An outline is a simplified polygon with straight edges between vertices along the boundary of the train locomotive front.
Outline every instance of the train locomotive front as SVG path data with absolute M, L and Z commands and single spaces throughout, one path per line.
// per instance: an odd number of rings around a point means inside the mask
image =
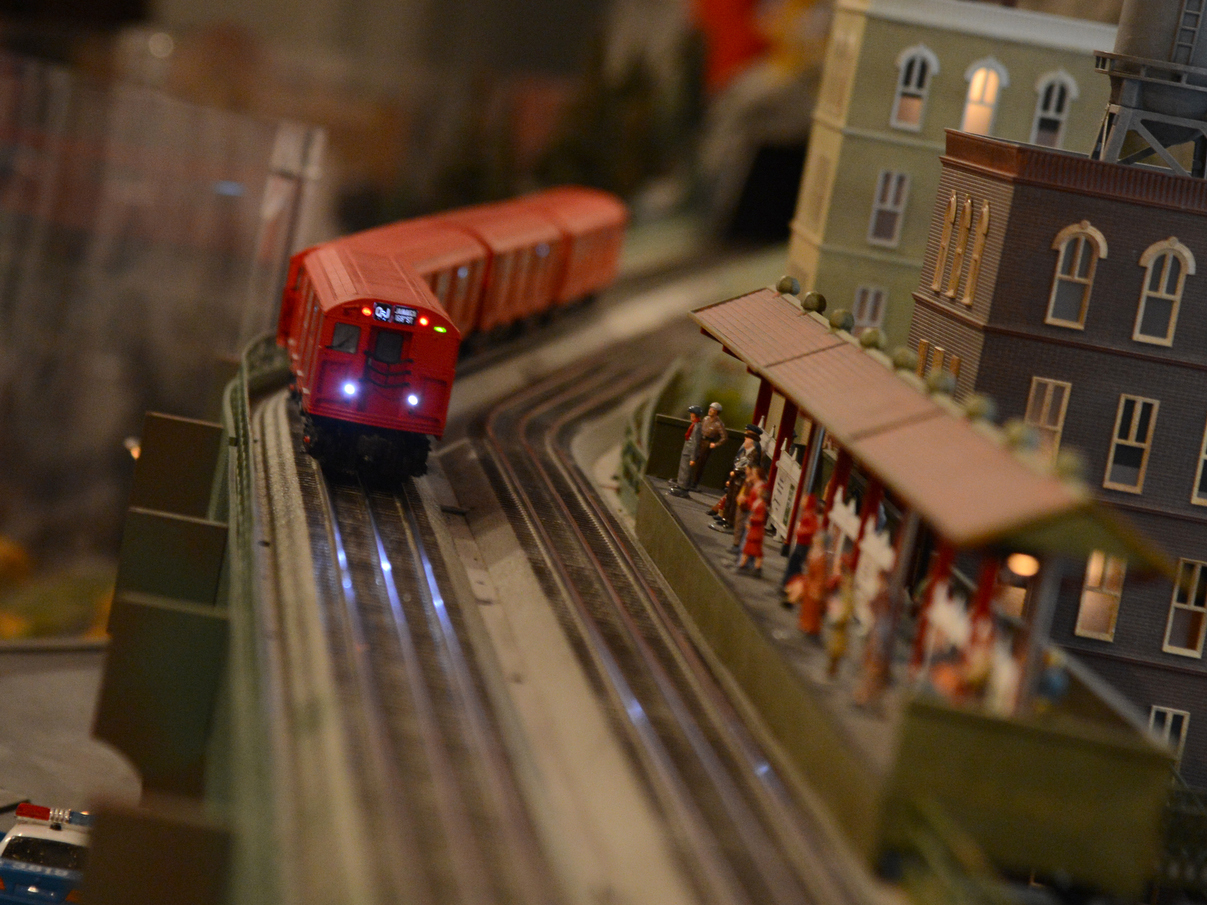
M 305 449 L 322 463 L 355 464 L 386 480 L 424 474 L 431 437 L 442 437 L 461 335 L 426 283 L 404 262 L 359 243 L 337 240 L 296 255 L 292 261 L 278 327 L 278 341 L 288 352 L 294 392 L 300 402 Z

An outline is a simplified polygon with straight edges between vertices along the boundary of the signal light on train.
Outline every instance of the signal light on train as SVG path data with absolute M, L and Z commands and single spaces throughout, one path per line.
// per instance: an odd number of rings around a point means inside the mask
M 419 317 L 419 322 L 421 326 L 427 326 L 429 323 L 429 319 L 424 316 Z
M 361 310 L 362 315 L 369 318 L 372 314 L 372 308 L 369 306 L 364 306 Z
M 409 406 L 414 407 L 418 405 L 420 400 L 419 395 L 412 393 L 407 396 L 406 400 Z
M 357 393 L 358 388 L 356 383 L 352 381 L 348 381 L 343 384 L 342 389 L 343 392 L 346 397 L 354 397 Z
M 447 333 L 447 328 L 441 326 L 437 326 L 433 328 L 434 332 L 441 333 Z

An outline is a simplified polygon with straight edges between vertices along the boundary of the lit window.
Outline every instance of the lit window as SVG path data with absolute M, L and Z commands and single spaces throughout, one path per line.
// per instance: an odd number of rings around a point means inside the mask
M 1107 258 L 1107 244 L 1104 236 L 1086 220 L 1060 230 L 1051 246 L 1059 252 L 1045 323 L 1083 330 L 1098 260 Z
M 1163 707 L 1153 706 L 1150 712 L 1150 720 L 1149 729 L 1151 734 L 1160 741 L 1167 743 L 1175 754 L 1175 767 L 1179 766 L 1184 748 L 1190 716 L 1188 712 Z
M 897 59 L 898 73 L 897 90 L 889 123 L 896 128 L 919 132 L 922 126 L 926 101 L 932 77 L 939 72 L 938 58 L 928 48 L 918 45 L 902 52 Z
M 1203 653 L 1204 637 L 1207 630 L 1207 563 L 1180 558 L 1178 565 L 1178 575 L 1174 586 L 1163 648 L 1164 651 L 1190 657 L 1201 658 Z
M 1059 447 L 1071 387 L 1071 383 L 1039 377 L 1033 377 L 1024 419 L 1025 423 L 1034 429 L 1039 437 L 1041 450 L 1050 460 L 1054 459 Z
M 879 328 L 883 322 L 887 292 L 884 288 L 869 286 L 860 286 L 856 291 L 853 311 L 854 323 L 853 334 L 858 335 L 866 329 Z
M 1078 97 L 1077 84 L 1069 74 L 1062 70 L 1041 76 L 1036 86 L 1037 100 L 1030 141 L 1034 144 L 1054 148 L 1061 148 L 1070 102 Z
M 1113 640 L 1126 569 L 1125 561 L 1096 550 L 1088 557 L 1075 630 L 1075 635 L 1107 641 Z
M 1190 251 L 1174 237 L 1148 247 L 1140 259 L 1140 265 L 1147 269 L 1132 337 L 1136 341 L 1169 346 L 1172 342 L 1186 276 L 1195 273 L 1195 260 Z
M 905 205 L 908 197 L 909 177 L 907 173 L 882 170 L 879 175 L 868 231 L 867 241 L 872 244 L 896 247 L 899 240 Z
M 1141 493 L 1159 404 L 1157 400 L 1121 395 L 1114 432 L 1103 487 L 1135 493 Z
M 1000 90 L 1009 84 L 1007 72 L 999 62 L 990 57 L 972 65 L 964 75 L 969 84 L 961 127 L 961 131 L 984 135 L 990 134 L 993 126 Z

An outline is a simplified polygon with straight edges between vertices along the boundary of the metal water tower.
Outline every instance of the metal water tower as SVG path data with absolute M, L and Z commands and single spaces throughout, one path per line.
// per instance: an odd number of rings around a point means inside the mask
M 1204 178 L 1207 167 L 1207 32 L 1203 29 L 1206 0 L 1124 0 L 1114 53 L 1096 52 L 1096 68 L 1111 78 L 1111 98 L 1093 156 L 1104 161 L 1135 165 L 1155 156 L 1166 167 L 1181 175 Z

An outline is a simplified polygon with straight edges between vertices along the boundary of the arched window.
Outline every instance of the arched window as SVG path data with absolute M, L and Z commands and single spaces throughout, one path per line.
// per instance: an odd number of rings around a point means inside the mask
M 1191 252 L 1173 236 L 1149 247 L 1142 255 L 1139 262 L 1147 271 L 1138 309 L 1132 338 L 1136 341 L 1168 346 L 1172 345 L 1180 303 L 1186 276 L 1195 273 L 1195 261 Z
M 1059 253 L 1045 323 L 1083 330 L 1097 262 L 1107 257 L 1107 244 L 1104 235 L 1085 220 L 1061 230 L 1054 239 L 1051 247 Z
M 991 57 L 972 64 L 966 72 L 965 77 L 969 84 L 961 127 L 962 131 L 985 135 L 990 134 L 994 123 L 996 109 L 1001 89 L 1009 86 L 1008 74 L 1003 65 Z
M 1070 103 L 1078 98 L 1078 88 L 1074 79 L 1064 69 L 1042 75 L 1036 83 L 1037 100 L 1030 140 L 1033 144 L 1056 148 L 1061 147 Z
M 923 45 L 916 45 L 905 50 L 897 57 L 897 64 L 899 72 L 896 94 L 890 120 L 892 127 L 918 132 L 922 127 L 926 101 L 932 77 L 939 73 L 939 62 L 934 53 Z

